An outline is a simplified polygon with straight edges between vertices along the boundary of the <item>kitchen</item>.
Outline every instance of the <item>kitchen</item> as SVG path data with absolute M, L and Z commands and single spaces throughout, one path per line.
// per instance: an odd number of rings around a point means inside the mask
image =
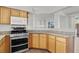
M 79 7 L 77 6 L 0 6 L 0 53 L 23 53 L 21 52 L 26 53 L 77 53 L 79 52 L 79 48 L 78 43 L 79 45 L 78 35 L 78 31 L 79 27 L 78 29 L 79 19 Z

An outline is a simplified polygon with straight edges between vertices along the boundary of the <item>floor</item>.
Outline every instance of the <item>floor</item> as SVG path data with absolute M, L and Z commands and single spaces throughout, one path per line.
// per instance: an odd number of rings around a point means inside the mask
M 50 53 L 46 50 L 36 49 L 30 49 L 30 50 L 25 53 Z

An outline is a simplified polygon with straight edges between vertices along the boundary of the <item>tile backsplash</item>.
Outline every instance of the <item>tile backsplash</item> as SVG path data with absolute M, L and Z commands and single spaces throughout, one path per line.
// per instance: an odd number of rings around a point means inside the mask
M 10 31 L 10 25 L 0 25 L 0 31 Z

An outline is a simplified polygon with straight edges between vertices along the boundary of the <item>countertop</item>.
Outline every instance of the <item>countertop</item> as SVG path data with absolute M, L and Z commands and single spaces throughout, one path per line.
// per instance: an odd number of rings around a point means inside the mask
M 29 33 L 42 33 L 54 35 L 58 36 L 67 37 L 74 37 L 75 36 L 74 32 L 67 32 L 61 31 L 57 31 L 49 30 L 51 31 L 47 30 L 28 30 Z
M 7 35 L 9 35 L 9 31 L 0 31 L 0 44 L 4 41 L 2 39 Z

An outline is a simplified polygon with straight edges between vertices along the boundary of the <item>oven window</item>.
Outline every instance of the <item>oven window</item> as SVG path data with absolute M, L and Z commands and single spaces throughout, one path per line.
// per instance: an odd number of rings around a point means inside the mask
M 21 44 L 28 43 L 28 38 L 22 38 L 18 39 L 15 39 L 11 41 L 11 45 L 17 45 Z

